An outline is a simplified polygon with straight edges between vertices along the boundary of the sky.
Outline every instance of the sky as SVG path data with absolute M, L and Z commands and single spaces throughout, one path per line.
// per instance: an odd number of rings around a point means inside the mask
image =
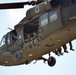
M 31 64 L 27 65 L 14 66 L 10 67 L 0 66 L 0 75 L 76 75 L 76 51 L 72 51 L 69 50 L 69 45 L 67 44 L 68 49 L 66 49 L 70 52 L 69 53 L 65 53 L 64 55 L 59 57 L 53 54 L 57 61 L 55 66 L 53 67 L 49 67 L 47 63 L 47 61 L 45 65 L 42 60 L 37 62 L 36 64 L 33 64 L 33 61 Z M 8 28 L 8 27 L 13 29 L 16 24 L 18 24 L 21 19 L 25 16 L 26 16 L 26 11 L 30 8 L 32 7 L 30 6 L 25 6 L 25 8 L 23 9 L 18 9 L 4 10 L 0 10 L 0 39 L 1 39 L 3 35 L 10 31 Z M 27 0 L 0 0 L 1 4 L 3 2 L 12 2 L 23 1 L 23 2 Z M 72 41 L 73 45 L 73 48 L 76 50 L 76 40 Z M 48 57 L 48 55 L 44 56 L 47 57 Z

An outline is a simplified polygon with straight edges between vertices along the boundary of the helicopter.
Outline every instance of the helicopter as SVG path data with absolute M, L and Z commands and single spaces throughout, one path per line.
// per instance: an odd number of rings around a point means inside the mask
M 25 6 L 23 5 L 31 5 L 35 6 L 27 10 L 26 15 L 17 25 L 15 25 L 13 30 L 9 28 L 11 31 L 6 34 L 2 37 L 2 39 L 0 43 L 0 65 L 7 66 L 14 66 L 24 64 L 29 64 L 34 60 L 43 60 L 44 62 L 48 61 L 47 62 L 50 67 L 52 67 L 56 64 L 56 60 L 55 57 L 51 56 L 51 52 L 53 52 L 57 55 L 58 55 L 58 51 L 62 56 L 63 54 L 61 52 L 61 47 L 65 48 L 64 49 L 64 52 L 68 53 L 66 46 L 66 43 L 69 43 L 72 50 L 73 50 L 72 47 L 71 41 L 75 39 L 76 37 L 76 33 L 75 35 L 76 29 L 76 0 L 36 0 L 38 1 L 24 2 L 16 3 L 12 3 L 0 4 L 0 8 L 1 10 L 4 9 L 22 8 Z M 47 59 L 42 56 L 46 54 L 50 55 L 49 56 L 49 58 Z

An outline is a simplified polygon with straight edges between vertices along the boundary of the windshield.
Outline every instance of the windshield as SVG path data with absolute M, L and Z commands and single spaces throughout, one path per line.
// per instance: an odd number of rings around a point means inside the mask
M 0 47 L 4 45 L 5 43 L 5 36 L 3 36 L 1 42 L 0 43 Z

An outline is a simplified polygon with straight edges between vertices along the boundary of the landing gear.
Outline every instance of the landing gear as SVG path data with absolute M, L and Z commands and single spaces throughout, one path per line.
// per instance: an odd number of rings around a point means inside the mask
M 51 56 L 52 57 L 49 57 L 48 61 L 47 61 L 49 66 L 53 67 L 56 63 L 56 59 L 55 58 Z
M 22 52 L 20 51 L 16 51 L 14 54 L 14 60 L 18 61 L 22 59 Z
M 45 64 L 46 60 L 48 64 L 51 68 L 52 67 L 56 64 L 56 60 L 52 55 L 51 57 L 49 52 L 49 58 L 48 59 L 41 57 L 41 60 L 42 58 Z

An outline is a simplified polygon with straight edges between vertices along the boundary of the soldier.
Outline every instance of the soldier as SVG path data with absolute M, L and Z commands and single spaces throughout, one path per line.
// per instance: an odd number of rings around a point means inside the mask
M 53 51 L 56 55 L 61 56 L 59 55 L 63 55 L 62 51 L 61 50 L 61 45 L 60 47 Z
M 63 46 L 62 44 L 62 46 L 64 50 L 64 52 L 69 53 L 67 50 L 67 47 L 65 43 Z
M 32 41 L 30 35 L 31 34 L 27 34 L 27 39 L 25 41 L 25 46 L 27 49 L 32 48 Z
M 39 47 L 42 43 L 42 39 L 45 37 L 43 37 L 41 28 L 39 28 L 38 31 L 37 36 L 38 34 L 37 40 L 38 38 Z
M 72 43 L 71 41 L 69 42 L 70 50 L 75 51 L 73 48 Z
M 58 49 L 59 54 L 62 55 L 63 55 L 61 47 L 61 45 Z
M 35 47 L 39 47 L 38 46 L 37 34 L 36 32 L 33 32 L 33 43 Z
M 58 53 L 58 49 L 54 49 L 56 50 L 53 50 L 53 53 L 57 54 L 56 55 L 60 56 L 59 51 Z

